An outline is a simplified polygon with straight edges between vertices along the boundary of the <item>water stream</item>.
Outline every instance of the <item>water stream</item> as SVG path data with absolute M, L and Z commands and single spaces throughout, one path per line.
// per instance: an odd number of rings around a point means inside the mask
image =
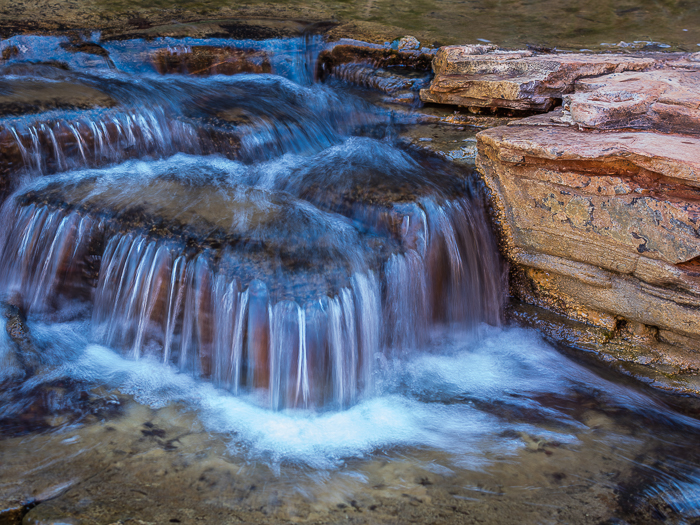
M 107 477 L 113 466 L 136 492 L 159 486 L 151 477 L 182 472 L 167 497 L 174 498 L 171 522 L 194 522 L 194 515 L 238 506 L 243 521 L 272 522 L 355 519 L 390 524 L 414 512 L 413 521 L 462 522 L 468 518 L 496 523 L 648 523 L 644 519 L 687 524 L 700 517 L 700 429 L 693 403 L 683 405 L 572 359 L 531 331 L 502 325 L 506 270 L 497 250 L 478 177 L 468 164 L 453 164 L 406 145 L 401 133 L 420 122 L 418 113 L 381 104 L 365 88 L 393 94 L 401 80 L 376 84 L 361 66 L 346 68 L 323 83 L 314 78 L 316 57 L 325 44 L 317 38 L 258 41 L 167 39 L 105 43 L 110 59 L 65 51 L 58 37 L 17 37 L 2 43 L 31 50 L 1 66 L 0 135 L 5 186 L 0 223 L 0 287 L 8 328 L 0 336 L 0 500 L 45 501 L 32 511 L 88 523 L 107 523 L 135 513 L 158 522 L 165 517 L 151 507 L 136 511 L 133 495 L 120 505 L 104 503 L 124 488 Z M 104 488 L 102 496 L 89 492 L 94 475 Z M 241 493 L 241 483 L 265 489 Z M 72 500 L 70 512 L 53 503 Z M 196 65 L 203 54 L 205 61 L 207 76 Z M 188 499 L 192 517 L 178 506 Z M 153 468 L 142 471 L 137 461 L 147 461 Z M 208 488 L 191 488 L 210 477 Z

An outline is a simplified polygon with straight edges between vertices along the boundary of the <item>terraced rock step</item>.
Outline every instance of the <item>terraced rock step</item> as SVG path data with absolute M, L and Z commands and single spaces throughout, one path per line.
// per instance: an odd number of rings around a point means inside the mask
M 491 190 L 501 228 L 503 248 L 514 265 L 511 282 L 512 294 L 525 303 L 539 306 L 590 326 L 605 329 L 643 363 L 647 356 L 673 356 L 668 344 L 687 350 L 664 369 L 670 374 L 695 374 L 700 367 L 700 282 L 696 268 L 700 250 L 700 235 L 697 222 L 700 212 L 700 140 L 694 136 L 622 131 L 602 133 L 584 132 L 562 123 L 561 113 L 529 118 L 507 127 L 494 128 L 478 134 L 479 154 L 476 161 Z M 614 345 L 590 342 L 582 335 L 577 345 L 596 350 L 611 357 Z M 563 326 L 556 338 L 577 340 Z M 634 338 L 621 333 L 622 327 L 637 326 Z M 699 392 L 692 381 L 686 391 Z
M 565 95 L 574 91 L 574 84 L 579 79 L 629 71 L 647 71 L 661 67 L 665 63 L 685 55 L 677 54 L 590 54 L 568 53 L 544 54 L 531 51 L 503 51 L 492 45 L 468 45 L 464 46 L 448 46 L 440 48 L 433 62 L 434 78 L 429 88 L 421 90 L 421 100 L 434 103 L 473 107 L 506 108 L 517 110 L 542 112 L 551 110 Z
M 201 45 L 195 46 L 170 47 L 156 51 L 152 58 L 156 71 L 161 74 L 181 73 L 195 75 L 210 75 L 217 74 L 230 75 L 244 73 L 270 73 L 272 69 L 268 55 L 263 51 L 250 49 L 238 49 L 227 47 L 219 47 Z
M 348 406 L 371 389 L 372 356 L 380 351 L 401 351 L 421 343 L 431 322 L 498 320 L 499 280 L 486 269 L 499 265 L 497 260 L 483 266 L 476 261 L 495 254 L 478 205 L 467 193 L 467 180 L 431 159 L 416 160 L 386 144 L 369 139 L 352 139 L 312 157 L 296 156 L 253 167 L 217 158 L 178 156 L 160 162 L 132 162 L 113 168 L 66 174 L 40 183 L 16 196 L 6 207 L 8 223 L 14 225 L 2 241 L 4 257 L 0 262 L 8 289 L 19 290 L 28 311 L 48 311 L 76 298 L 92 302 L 92 337 L 135 358 L 152 354 L 233 390 L 256 392 L 263 403 L 273 407 Z M 422 174 L 432 165 L 433 177 L 427 181 Z

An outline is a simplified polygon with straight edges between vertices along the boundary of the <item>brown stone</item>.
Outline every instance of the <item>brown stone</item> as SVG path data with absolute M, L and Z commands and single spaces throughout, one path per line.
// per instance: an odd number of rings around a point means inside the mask
M 666 362 L 674 352 L 685 352 L 675 372 L 696 373 L 700 366 L 700 231 L 700 141 L 697 137 L 646 132 L 586 132 L 566 124 L 560 113 L 527 118 L 514 125 L 479 132 L 477 164 L 490 191 L 504 252 L 511 262 L 511 294 L 524 302 L 609 333 L 611 340 L 626 341 L 618 344 L 577 337 L 606 358 L 624 352 L 645 352 L 648 347 L 656 360 Z M 571 333 L 548 329 L 554 338 L 570 345 Z M 640 375 L 647 365 L 636 356 L 633 375 Z
M 9 60 L 18 56 L 20 52 L 18 47 L 13 45 L 14 46 L 9 46 L 3 49 L 1 55 L 3 61 L 5 61 Z
M 202 46 L 190 46 L 183 48 L 171 48 L 158 50 L 153 57 L 153 63 L 159 74 L 184 73 L 195 75 L 211 75 L 215 74 L 232 75 L 242 73 L 271 73 L 269 58 L 265 52 L 248 49 L 238 49 L 226 47 Z
M 29 509 L 27 505 L 17 501 L 4 501 L 0 500 L 0 522 L 4 525 L 21 525 L 23 517 L 24 517 Z
M 645 71 L 656 67 L 666 61 L 680 56 L 670 54 L 663 57 L 659 55 L 565 54 L 536 54 L 531 51 L 501 51 L 492 46 L 470 45 L 466 46 L 448 46 L 440 48 L 433 62 L 435 77 L 429 88 L 421 91 L 421 99 L 426 102 L 473 107 L 486 107 L 533 111 L 549 111 L 564 94 L 573 93 L 575 82 L 580 79 L 627 71 Z
M 59 80 L 48 83 L 40 82 L 18 78 L 13 79 L 3 78 L 0 82 L 0 116 L 36 113 L 57 109 L 85 109 L 101 107 L 114 107 L 117 103 L 112 97 L 92 87 L 64 80 Z M 6 70 L 2 72 L 11 76 L 13 70 Z
M 395 66 L 422 71 L 429 71 L 434 54 L 424 49 L 398 51 L 384 46 L 351 40 L 341 40 L 330 49 L 320 53 L 317 63 L 316 76 L 322 79 L 340 66 L 347 64 L 361 64 L 377 68 L 385 68 Z
M 614 129 L 649 129 L 673 133 L 700 134 L 700 70 L 672 69 L 644 72 L 627 72 L 608 75 L 599 78 L 581 79 L 576 84 L 575 93 L 564 96 L 564 106 L 571 121 L 583 127 L 605 130 Z

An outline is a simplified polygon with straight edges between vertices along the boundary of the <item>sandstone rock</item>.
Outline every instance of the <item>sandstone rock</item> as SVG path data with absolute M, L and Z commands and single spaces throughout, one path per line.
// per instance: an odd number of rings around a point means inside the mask
M 662 58 L 658 55 L 564 54 L 536 54 L 531 51 L 503 51 L 489 45 L 446 46 L 439 50 L 433 62 L 435 77 L 430 87 L 421 91 L 421 99 L 426 102 L 467 106 L 486 107 L 533 111 L 549 111 L 563 95 L 573 92 L 575 83 L 578 79 L 628 71 L 647 71 L 678 55 L 668 55 Z
M 208 75 L 217 74 L 232 75 L 242 73 L 271 73 L 269 58 L 265 52 L 248 49 L 238 49 L 225 47 L 203 46 L 188 46 L 183 48 L 171 48 L 158 50 L 153 57 L 152 61 L 158 73 L 162 74 L 175 73 L 185 73 L 195 75 Z
M 587 134 L 569 128 L 538 126 L 508 126 L 485 131 L 480 134 L 480 165 L 487 174 L 497 173 L 518 231 L 514 233 L 514 245 L 525 248 L 540 247 L 538 239 L 561 237 L 561 242 L 550 246 L 551 254 L 593 264 L 616 271 L 627 271 L 635 266 L 629 261 L 642 256 L 676 265 L 700 256 L 696 220 L 700 165 L 700 139 L 652 133 L 623 133 Z M 580 251 L 581 241 L 602 248 L 595 256 Z
M 611 74 L 599 78 L 583 79 L 576 82 L 575 93 L 564 96 L 564 107 L 571 121 L 583 127 L 605 130 L 612 129 L 649 129 L 673 133 L 700 134 L 700 70 L 664 69 L 647 72 L 630 72 Z
M 525 119 L 514 125 L 479 132 L 477 164 L 490 190 L 504 251 L 512 263 L 511 294 L 520 300 L 609 333 L 612 340 L 627 337 L 625 353 L 652 347 L 657 360 L 671 354 L 669 348 L 688 350 L 683 366 L 690 371 L 700 368 L 700 259 L 700 140 L 694 136 L 641 132 L 587 133 L 567 124 L 559 113 Z M 588 341 L 587 345 L 609 357 L 619 346 Z M 629 334 L 623 337 L 623 328 L 634 324 L 646 338 L 643 344 Z M 551 328 L 552 337 L 570 344 L 570 337 Z M 647 365 L 635 361 L 635 376 Z

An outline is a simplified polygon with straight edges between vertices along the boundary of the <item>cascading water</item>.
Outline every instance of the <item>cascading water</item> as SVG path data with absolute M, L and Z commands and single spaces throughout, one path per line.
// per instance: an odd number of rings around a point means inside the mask
M 391 116 L 358 99 L 344 98 L 321 86 L 306 87 L 280 77 L 253 74 L 209 78 L 144 76 L 131 84 L 119 77 L 53 72 L 43 78 L 77 81 L 98 89 L 117 101 L 118 107 L 97 111 L 95 117 L 60 114 L 40 124 L 7 122 L 27 173 L 66 172 L 31 184 L 6 202 L 4 212 L 9 229 L 2 240 L 1 278 L 6 290 L 21 294 L 28 313 L 55 310 L 72 297 L 90 302 L 93 340 L 118 349 L 134 360 L 148 355 L 210 380 L 236 393 L 254 393 L 264 405 L 274 408 L 346 407 L 371 394 L 375 364 L 380 356 L 398 355 L 427 342 L 432 325 L 443 323 L 475 324 L 499 322 L 502 291 L 498 260 L 479 199 L 469 192 L 469 174 L 398 149 L 387 139 L 352 136 L 376 127 L 391 135 Z M 165 74 L 173 59 L 192 68 L 198 58 L 191 46 L 161 50 L 153 64 Z M 310 82 L 313 64 L 288 63 L 287 75 L 297 81 Z M 311 60 L 318 42 L 306 40 L 295 56 Z M 6 65 L 16 75 L 37 75 L 30 66 Z M 114 164 L 132 156 L 154 159 Z M 273 60 L 273 71 L 284 68 Z M 214 156 L 191 155 L 214 151 Z
M 436 171 L 427 190 L 422 183 L 423 166 L 405 153 L 370 138 L 352 138 L 315 156 L 292 155 L 252 166 L 217 158 L 202 158 L 179 155 L 163 161 L 131 162 L 110 168 L 70 173 L 39 182 L 8 201 L 3 212 L 14 228 L 4 234 L 2 266 L 5 289 L 20 291 L 30 312 L 55 307 L 59 293 L 91 298 L 93 339 L 120 350 L 135 359 L 148 354 L 209 379 L 235 392 L 255 391 L 272 407 L 348 406 L 370 392 L 376 355 L 409 350 L 426 341 L 434 323 L 498 323 L 501 291 L 499 272 L 487 271 L 499 264 L 480 208 L 471 196 L 447 196 L 461 184 L 443 188 L 449 175 Z M 387 188 L 401 183 L 405 202 L 375 201 L 351 193 L 379 176 Z M 87 254 L 99 256 L 98 280 L 93 291 L 85 281 Z M 332 160 L 338 155 L 346 159 L 345 167 Z
M 364 61 L 321 71 L 315 64 L 324 43 L 316 37 L 259 41 L 176 39 L 102 42 L 105 56 L 66 52 L 67 38 L 22 36 L 0 43 L 25 50 L 0 64 L 0 225 L 0 310 L 7 322 L 0 334 L 0 472 L 14 481 L 0 484 L 0 504 L 18 490 L 17 475 L 32 487 L 31 506 L 54 497 L 104 521 L 188 522 L 194 508 L 213 523 L 226 521 L 211 509 L 243 509 L 238 521 L 280 523 L 300 520 L 338 522 L 391 508 L 375 522 L 429 521 L 445 515 L 445 523 L 463 523 L 467 516 L 496 523 L 558 522 L 595 523 L 635 523 L 639 505 L 650 505 L 678 524 L 696 518 L 700 454 L 686 440 L 699 433 L 697 420 L 670 409 L 663 400 L 602 376 L 556 352 L 534 332 L 501 325 L 505 289 L 504 268 L 495 245 L 477 177 L 468 166 L 449 163 L 405 145 L 402 133 L 423 119 L 409 107 L 426 74 L 374 69 Z M 131 512 L 134 495 L 157 489 L 165 478 L 162 504 Z M 88 483 L 95 476 L 110 509 L 93 511 L 80 506 L 99 499 Z M 185 504 L 188 509 L 178 516 L 164 514 Z M 362 98 L 364 88 L 382 92 Z M 420 128 L 428 144 L 433 131 Z

